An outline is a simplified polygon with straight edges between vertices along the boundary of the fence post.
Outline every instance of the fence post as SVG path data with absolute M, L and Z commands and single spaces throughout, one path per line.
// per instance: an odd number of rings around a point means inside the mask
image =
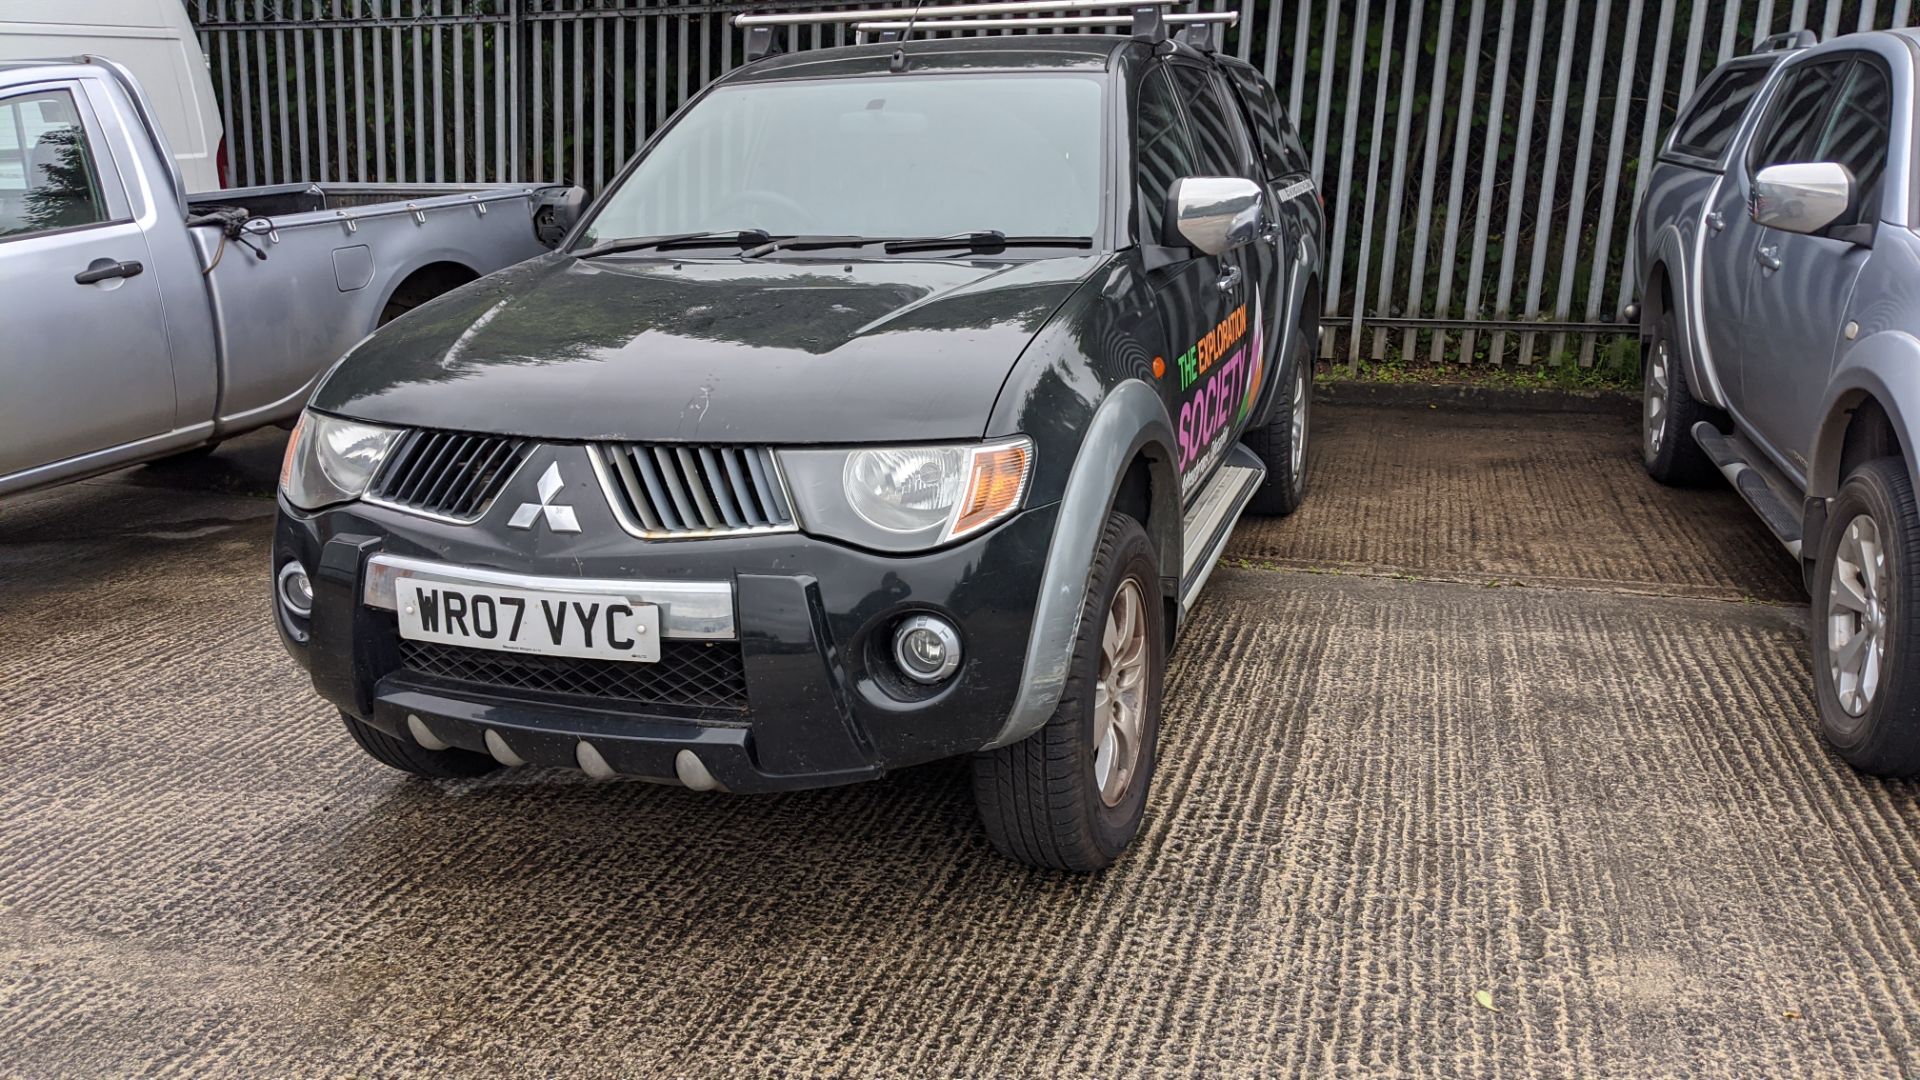
M 524 104 L 521 84 L 522 54 L 524 31 L 522 13 L 524 5 L 534 0 L 502 0 L 509 6 L 508 46 L 509 96 L 508 100 L 511 179 L 514 183 L 525 181 L 523 130 Z

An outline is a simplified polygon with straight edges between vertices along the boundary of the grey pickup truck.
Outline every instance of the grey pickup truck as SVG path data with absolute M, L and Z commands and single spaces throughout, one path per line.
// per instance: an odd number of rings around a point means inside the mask
M 142 90 L 124 68 L 110 60 L 0 62 L 0 299 L 6 342 L 0 345 L 0 496 L 212 444 L 235 433 L 296 417 L 321 372 L 384 321 L 453 287 L 544 252 L 566 234 L 585 197 L 576 189 L 544 185 L 389 186 L 297 184 L 186 195 Z
M 1723 474 L 1803 565 L 1812 600 L 1812 668 L 1821 726 L 1838 753 L 1862 770 L 1897 775 L 1920 773 L 1920 625 L 1907 625 L 1920 598 L 1920 514 L 1916 510 L 1916 424 L 1920 418 L 1920 193 L 1914 179 L 1920 35 L 1910 31 L 1854 34 L 1816 46 L 1809 31 L 1768 39 L 1758 53 L 1722 64 L 1683 111 L 1663 149 L 1640 212 L 1635 255 L 1642 272 L 1639 317 L 1645 355 L 1643 455 L 1649 473 L 1670 484 Z

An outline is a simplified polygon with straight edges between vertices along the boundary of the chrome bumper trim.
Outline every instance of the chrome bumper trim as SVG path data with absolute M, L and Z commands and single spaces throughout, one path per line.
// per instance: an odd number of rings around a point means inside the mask
M 540 577 L 380 553 L 369 559 L 363 585 L 363 602 L 370 607 L 397 610 L 396 582 L 403 577 L 448 584 L 494 586 L 533 591 L 602 594 L 658 606 L 661 610 L 661 635 L 668 639 L 736 640 L 732 583 L 723 581 L 700 582 Z

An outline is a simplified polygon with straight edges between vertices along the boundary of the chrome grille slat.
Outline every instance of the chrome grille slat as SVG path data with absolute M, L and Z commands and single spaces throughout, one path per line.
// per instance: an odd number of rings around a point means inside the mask
M 628 491 L 640 491 L 642 486 L 634 466 L 631 448 L 608 450 L 606 456 L 615 463 L 621 485 Z M 633 504 L 638 514 L 643 529 L 658 531 L 663 530 L 663 525 L 653 510 L 651 500 L 635 500 Z
M 786 517 L 784 510 L 774 499 L 773 490 L 766 474 L 766 470 L 758 454 L 750 454 L 747 458 L 747 463 L 753 484 L 753 489 L 759 498 L 761 507 L 768 517 Z
M 743 517 L 749 525 L 758 524 L 764 520 L 753 503 L 749 493 L 750 482 L 739 460 L 748 452 L 737 448 L 725 448 L 720 451 L 720 455 L 724 461 L 730 487 L 742 510 Z
M 791 531 L 796 527 L 785 498 L 777 462 L 770 448 L 681 444 L 598 444 L 588 447 L 600 481 L 623 527 L 634 535 L 654 539 Z
M 667 448 L 655 446 L 652 455 L 669 492 L 683 527 L 690 529 L 697 528 L 694 511 L 677 468 L 677 459 Z
M 708 496 L 709 480 L 701 475 L 696 455 L 683 447 L 675 450 L 675 455 L 681 467 L 681 475 L 688 481 L 685 485 L 698 508 L 705 526 L 710 529 L 719 529 L 725 524 L 718 514 L 712 499 Z
M 415 430 L 407 432 L 398 440 L 366 493 L 367 502 L 445 520 L 469 524 L 483 515 L 532 450 L 525 440 L 504 436 Z
M 729 528 L 741 528 L 746 524 L 733 502 L 729 488 L 718 465 L 717 455 L 712 447 L 701 447 L 698 451 L 699 460 L 718 509 Z
M 671 532 L 679 532 L 687 530 L 670 496 L 653 455 L 647 448 L 636 446 L 631 449 L 631 453 L 641 472 L 655 513 L 660 517 L 662 528 Z

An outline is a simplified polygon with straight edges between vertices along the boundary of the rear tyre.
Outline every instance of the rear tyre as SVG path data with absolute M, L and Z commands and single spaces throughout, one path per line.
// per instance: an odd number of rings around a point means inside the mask
M 1812 661 L 1822 733 L 1853 767 L 1875 774 L 1898 776 L 1920 775 L 1920 652 L 1920 627 L 1907 625 L 1920 608 L 1920 512 L 1902 459 L 1882 458 L 1864 463 L 1849 476 L 1832 505 L 1816 563 L 1812 595 Z
M 1258 515 L 1284 516 L 1296 511 L 1307 493 L 1307 452 L 1312 400 L 1312 358 L 1309 350 L 1302 346 L 1283 368 L 1280 383 L 1284 397 L 1272 407 L 1267 424 L 1246 431 L 1241 441 L 1266 464 L 1267 474 L 1248 505 L 1247 512 Z
M 1152 546 L 1142 526 L 1130 516 L 1110 515 L 1098 546 L 1065 688 L 1054 714 L 1041 730 L 1021 742 L 975 756 L 972 784 L 980 817 L 992 843 L 1002 854 L 1036 867 L 1077 872 L 1093 872 L 1114 863 L 1138 834 L 1154 769 L 1165 660 L 1164 610 Z
M 430 750 L 411 740 L 398 739 L 344 712 L 341 716 L 351 737 L 368 755 L 385 765 L 417 776 L 438 779 L 468 778 L 482 775 L 501 767 L 492 757 L 453 747 L 442 750 Z
M 1693 397 L 1680 360 L 1674 319 L 1671 311 L 1662 308 L 1643 347 L 1643 400 L 1642 457 L 1647 473 L 1661 483 L 1676 486 L 1697 486 L 1709 482 L 1719 471 L 1694 439 L 1691 431 L 1696 423 L 1711 416 L 1711 409 Z

